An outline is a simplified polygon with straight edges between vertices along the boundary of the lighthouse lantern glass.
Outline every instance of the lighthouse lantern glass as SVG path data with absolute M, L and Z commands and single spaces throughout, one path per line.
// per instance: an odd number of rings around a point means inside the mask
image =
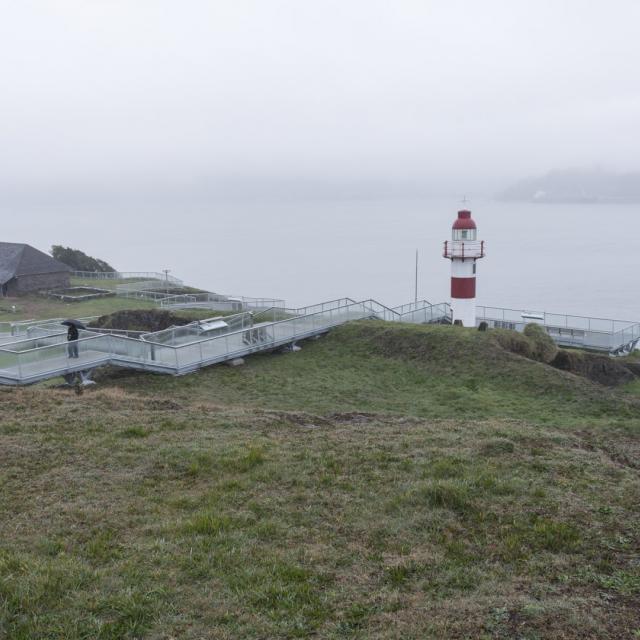
M 454 229 L 452 239 L 455 241 L 475 241 L 477 237 L 477 229 Z

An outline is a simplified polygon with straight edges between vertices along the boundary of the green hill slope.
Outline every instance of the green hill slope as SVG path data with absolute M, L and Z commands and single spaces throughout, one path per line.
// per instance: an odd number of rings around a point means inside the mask
M 182 399 L 205 399 L 224 403 L 320 412 L 355 411 L 394 412 L 421 417 L 482 419 L 492 417 L 524 418 L 539 423 L 567 424 L 596 423 L 602 419 L 639 420 L 639 409 L 632 399 L 581 378 L 520 356 L 502 347 L 499 339 L 507 335 L 510 340 L 521 341 L 526 339 L 513 332 L 484 332 L 434 325 L 403 325 L 373 321 L 362 321 L 338 328 L 320 340 L 305 342 L 299 353 L 253 356 L 240 368 L 214 367 L 183 378 L 169 378 L 124 372 L 117 380 L 118 385 L 135 384 L 136 392 L 169 394 Z
M 251 357 L 243 368 L 214 367 L 180 379 L 114 370 L 104 373 L 99 387 L 78 395 L 58 388 L 0 390 L 0 636 L 15 640 L 101 638 L 526 638 L 635 638 L 640 630 L 640 513 L 640 411 L 635 384 L 614 391 L 509 352 L 499 345 L 519 338 L 450 327 L 414 327 L 364 321 L 340 328 L 322 339 L 304 343 L 302 352 Z

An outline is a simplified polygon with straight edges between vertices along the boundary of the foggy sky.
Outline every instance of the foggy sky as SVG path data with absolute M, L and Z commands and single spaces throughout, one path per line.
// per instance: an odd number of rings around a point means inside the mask
M 488 194 L 515 179 L 559 167 L 600 165 L 616 170 L 639 170 L 640 108 L 639 37 L 640 3 L 635 0 L 430 1 L 388 0 L 53 0 L 40 2 L 0 0 L 0 200 L 44 198 L 48 200 L 214 196 L 278 191 L 323 194 L 479 191 Z

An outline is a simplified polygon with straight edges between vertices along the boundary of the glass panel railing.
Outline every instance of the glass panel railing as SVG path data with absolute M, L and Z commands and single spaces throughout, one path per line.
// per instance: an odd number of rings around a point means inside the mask
M 419 300 L 413 302 L 394 307 L 392 309 L 397 312 L 401 314 L 407 313 L 419 310 L 424 308 L 433 306 L 429 301 L 425 300 Z
M 183 345 L 176 348 L 177 366 L 181 368 L 192 366 L 201 362 L 203 358 L 203 354 L 200 342 Z
M 356 302 L 349 298 L 340 298 L 324 302 L 295 309 L 285 309 L 285 311 L 294 313 L 296 315 L 310 315 L 319 312 L 337 308 L 345 307 L 353 304 Z
M 553 339 L 560 344 L 566 346 L 580 346 L 600 350 L 616 351 L 640 337 L 640 324 L 628 321 L 594 317 L 498 308 L 477 306 L 477 320 L 484 320 L 493 321 L 496 326 L 522 331 L 528 322 L 535 322 L 544 326 Z
M 157 366 L 168 367 L 174 370 L 177 366 L 177 351 L 174 347 L 152 344 L 154 343 L 149 343 L 149 356 L 148 361 L 149 365 L 153 367 Z
M 20 377 L 19 354 L 7 351 L 0 350 L 0 378 L 8 379 L 18 381 Z
M 151 359 L 151 349 L 149 344 L 143 341 L 122 336 L 112 335 L 108 335 L 108 346 L 111 357 L 117 359 L 122 359 L 123 361 L 132 360 L 139 362 L 145 362 Z
M 254 322 L 251 312 L 245 312 L 229 316 L 218 316 L 180 326 L 170 328 L 156 332 L 143 334 L 143 340 L 164 344 L 177 346 L 210 339 L 214 336 L 244 329 L 252 326 Z M 216 323 L 220 327 L 207 328 Z
M 231 348 L 242 340 L 241 334 L 235 334 L 231 340 L 231 347 L 229 344 L 229 340 L 227 336 L 222 336 L 199 343 L 202 355 L 203 362 L 219 361 L 224 358 Z
M 272 325 L 272 332 L 275 341 L 283 342 L 294 337 L 295 325 L 294 321 L 281 321 L 283 322 L 278 322 Z
M 628 346 L 631 347 L 636 346 L 632 344 L 640 339 L 640 324 L 635 324 L 620 330 L 613 334 L 612 339 L 612 348 L 617 348 L 617 349 Z
M 163 282 L 167 282 L 182 286 L 184 281 L 165 273 L 153 272 L 102 272 L 80 271 L 72 271 L 70 275 L 74 278 L 85 279 L 112 280 L 153 280 Z
M 387 320 L 419 323 L 434 322 L 450 317 L 450 306 L 444 303 L 419 307 L 415 302 L 392 310 L 372 299 L 357 303 L 345 298 L 305 307 L 297 316 L 281 318 L 282 308 L 269 309 L 273 320 L 268 321 L 269 314 L 258 315 L 261 321 L 255 322 L 254 314 L 246 312 L 221 318 L 221 327 L 214 326 L 212 331 L 203 330 L 202 323 L 213 322 L 215 318 L 147 335 L 142 339 L 120 335 L 80 331 L 80 340 L 69 343 L 66 339 L 66 330 L 56 333 L 62 326 L 58 322 L 43 321 L 40 326 L 30 325 L 32 335 L 0 346 L 0 382 L 22 381 L 29 382 L 110 362 L 174 373 L 185 372 L 212 363 L 286 344 L 315 334 L 352 320 L 375 317 Z M 478 307 L 478 319 L 491 319 L 491 325 L 523 330 L 530 316 L 546 326 L 549 335 L 561 345 L 576 346 L 612 351 L 630 348 L 640 337 L 640 324 L 620 321 L 556 314 L 537 314 L 520 310 Z M 210 335 L 219 328 L 225 333 Z
M 51 374 L 69 369 L 77 370 L 82 366 L 90 367 L 109 360 L 109 338 L 105 336 L 100 336 L 93 338 L 83 339 L 69 343 L 65 342 L 51 346 L 38 348 L 20 352 L 18 355 L 21 378 L 26 379 Z

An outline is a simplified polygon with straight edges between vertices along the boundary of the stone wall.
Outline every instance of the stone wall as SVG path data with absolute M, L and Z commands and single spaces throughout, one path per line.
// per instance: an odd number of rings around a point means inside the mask
M 18 296 L 27 293 L 57 288 L 69 287 L 70 281 L 68 272 L 57 272 L 55 273 L 49 273 L 19 276 L 14 278 L 8 282 L 6 287 L 8 296 Z

